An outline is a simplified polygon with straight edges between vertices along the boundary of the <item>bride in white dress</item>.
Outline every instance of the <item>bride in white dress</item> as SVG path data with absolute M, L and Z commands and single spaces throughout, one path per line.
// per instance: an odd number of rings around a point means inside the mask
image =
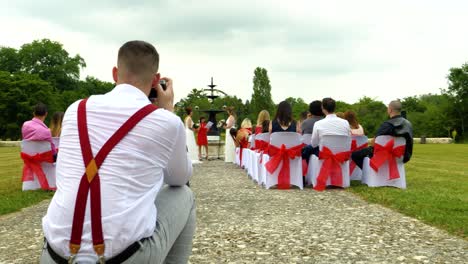
M 225 159 L 225 162 L 229 162 L 234 163 L 235 161 L 235 145 L 233 140 L 231 136 L 230 135 L 229 130 L 233 127 L 235 127 L 235 123 L 234 108 L 230 106 L 227 110 L 227 111 L 229 115 L 228 119 L 226 120 L 225 129 L 226 127 L 225 147 L 225 151 L 224 155 Z
M 193 125 L 194 125 L 192 118 L 191 119 L 192 113 L 192 109 L 189 107 L 185 109 L 188 115 L 185 119 L 185 122 L 184 122 L 186 130 L 186 142 L 188 151 L 188 155 L 190 159 L 191 159 L 193 164 L 196 163 L 201 163 L 201 161 L 199 161 L 198 154 L 197 145 L 196 145 Z

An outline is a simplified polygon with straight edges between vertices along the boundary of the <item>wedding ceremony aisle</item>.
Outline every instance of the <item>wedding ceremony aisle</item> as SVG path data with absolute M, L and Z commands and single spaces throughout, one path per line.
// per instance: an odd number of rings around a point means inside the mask
M 266 190 L 252 183 L 244 171 L 233 164 L 226 164 L 222 161 L 206 161 L 196 167 L 190 186 L 196 194 L 197 208 L 197 227 L 190 263 L 464 263 L 468 258 L 468 242 L 462 239 L 376 204 L 370 204 L 349 192 L 337 189 L 316 192 L 310 189 L 300 190 Z M 19 212 L 0 217 L 0 263 L 37 263 L 43 242 L 41 220 L 47 209 L 48 200 Z

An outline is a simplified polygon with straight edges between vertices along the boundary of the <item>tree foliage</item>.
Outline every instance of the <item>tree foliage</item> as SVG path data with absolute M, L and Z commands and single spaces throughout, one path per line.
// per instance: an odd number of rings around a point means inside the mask
M 257 67 L 254 71 L 253 84 L 253 92 L 252 97 L 250 101 L 249 109 L 252 114 L 252 118 L 256 114 L 263 110 L 268 110 L 271 115 L 275 109 L 275 105 L 272 99 L 271 92 L 271 87 L 270 82 L 266 68 Z

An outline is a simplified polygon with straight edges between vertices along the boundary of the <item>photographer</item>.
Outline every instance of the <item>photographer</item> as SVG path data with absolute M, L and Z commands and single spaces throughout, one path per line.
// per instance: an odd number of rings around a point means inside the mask
M 195 227 L 195 206 L 193 192 L 185 185 L 192 175 L 192 165 L 187 156 L 184 126 L 179 118 L 173 114 L 173 81 L 169 78 L 161 78 L 158 72 L 159 54 L 151 44 L 141 41 L 131 41 L 124 44 L 119 50 L 117 64 L 113 69 L 113 77 L 117 85 L 111 92 L 76 102 L 69 107 L 64 115 L 61 137 L 60 154 L 56 165 L 57 190 L 43 219 L 45 241 L 40 263 L 94 263 L 98 262 L 115 263 L 187 263 L 190 255 Z M 158 110 L 148 98 L 152 89 L 156 89 Z M 159 84 L 161 79 L 165 81 L 165 89 Z

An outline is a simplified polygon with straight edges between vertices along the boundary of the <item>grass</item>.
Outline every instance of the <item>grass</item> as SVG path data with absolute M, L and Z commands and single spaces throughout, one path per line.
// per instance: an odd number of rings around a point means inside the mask
M 446 145 L 415 145 L 412 160 L 405 165 L 407 182 L 407 190 L 402 190 L 389 187 L 371 188 L 354 181 L 349 191 L 357 194 L 372 203 L 378 203 L 420 220 L 428 224 L 438 227 L 468 240 L 468 145 L 458 144 L 448 144 Z
M 53 192 L 48 192 L 40 190 L 23 192 L 21 179 L 23 163 L 20 157 L 20 149 L 17 147 L 0 147 L 0 215 L 1 215 L 17 211 L 21 209 L 35 204 L 45 199 L 51 198 L 53 196 Z

